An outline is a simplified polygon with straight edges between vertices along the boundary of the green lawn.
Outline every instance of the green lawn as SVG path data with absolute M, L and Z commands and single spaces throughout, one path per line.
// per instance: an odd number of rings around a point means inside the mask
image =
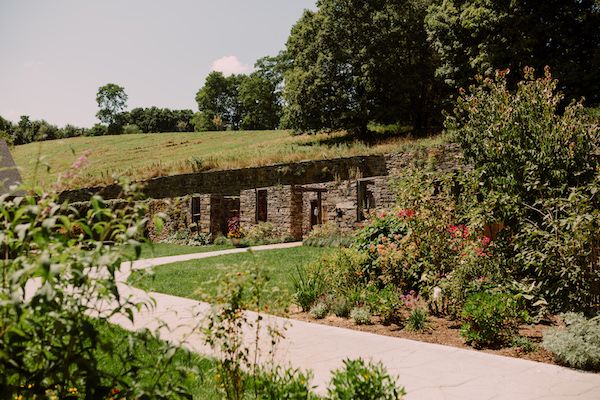
M 164 243 L 143 243 L 141 251 L 140 259 L 144 259 L 162 257 L 185 254 L 199 253 L 230 249 L 234 247 L 227 245 L 218 245 L 196 246 L 187 246 Z M 134 252 L 133 248 L 129 248 L 126 253 L 132 257 L 134 256 Z
M 63 187 L 89 187 L 113 182 L 112 174 L 117 174 L 139 180 L 155 177 L 196 171 L 200 166 L 202 170 L 228 169 L 314 159 L 324 159 L 356 155 L 381 154 L 412 146 L 429 146 L 442 142 L 443 138 L 412 140 L 401 137 L 390 137 L 382 134 L 371 143 L 367 144 L 343 133 L 306 135 L 292 135 L 287 131 L 251 131 L 114 135 L 98 137 L 81 137 L 33 143 L 13 147 L 12 153 L 20 169 L 26 186 L 39 185 L 48 186 L 54 183 L 59 173 L 65 172 L 76 159 L 87 151 L 89 164 L 80 171 L 78 177 L 68 182 L 62 182 Z
M 247 253 L 241 253 L 165 265 L 156 267 L 153 274 L 135 273 L 129 278 L 132 284 L 143 289 L 182 297 L 208 301 L 214 301 L 219 294 L 220 284 L 227 273 L 243 272 L 257 265 L 270 278 L 265 289 L 266 293 L 263 297 L 272 314 L 284 314 L 292 301 L 293 286 L 291 277 L 297 267 L 311 262 L 332 249 L 309 247 L 303 247 Z

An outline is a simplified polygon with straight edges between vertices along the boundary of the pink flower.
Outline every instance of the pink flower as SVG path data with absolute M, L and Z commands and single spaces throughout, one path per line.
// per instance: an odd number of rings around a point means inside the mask
M 484 236 L 482 240 L 482 245 L 484 248 L 488 246 L 491 242 L 491 238 L 486 236 Z

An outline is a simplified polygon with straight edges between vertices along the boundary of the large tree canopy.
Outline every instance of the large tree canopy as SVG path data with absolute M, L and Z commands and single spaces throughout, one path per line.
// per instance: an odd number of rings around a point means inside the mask
M 317 2 L 318 12 L 307 11 L 293 28 L 287 43 L 287 52 L 291 65 L 286 74 L 284 96 L 286 103 L 285 124 L 296 129 L 350 129 L 365 133 L 370 122 L 400 122 L 410 124 L 417 128 L 423 128 L 430 124 L 432 116 L 439 114 L 436 101 L 443 93 L 434 79 L 435 62 L 433 50 L 429 44 L 423 23 L 430 0 L 375 0 L 371 1 L 355 0 L 321 0 Z
M 119 115 L 126 107 L 128 97 L 123 87 L 120 86 L 113 83 L 109 83 L 99 88 L 97 94 L 96 99 L 99 109 L 96 115 L 100 121 L 108 125 L 109 127 L 109 131 L 114 130 L 118 130 L 117 128 L 113 129 L 119 122 Z
M 476 74 L 490 74 L 496 69 L 512 68 L 521 71 L 526 65 L 540 69 L 550 65 L 554 76 L 559 80 L 559 87 L 569 98 L 585 96 L 590 104 L 598 104 L 600 100 L 600 4 L 595 0 L 548 0 L 540 1 L 518 0 L 503 1 L 481 0 L 442 0 L 431 6 L 426 21 L 429 37 L 443 61 L 436 72 L 452 87 L 466 87 Z M 513 79 L 521 75 L 515 72 Z
M 225 77 L 221 72 L 212 72 L 207 76 L 204 86 L 197 92 L 196 99 L 199 111 L 195 118 L 195 123 L 197 130 L 215 130 L 226 128 L 235 130 L 240 129 L 273 129 L 277 127 L 279 122 L 281 105 L 277 91 L 278 79 L 270 69 L 266 66 L 259 66 L 259 71 L 248 75 L 233 75 Z

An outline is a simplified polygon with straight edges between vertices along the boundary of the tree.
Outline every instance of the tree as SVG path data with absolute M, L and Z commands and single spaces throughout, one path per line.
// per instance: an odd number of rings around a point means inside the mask
M 438 102 L 441 92 L 434 78 L 435 58 L 433 50 L 427 41 L 427 36 L 423 24 L 430 0 L 380 0 L 367 2 L 356 0 L 319 0 L 317 12 L 307 11 L 293 28 L 286 49 L 291 65 L 285 74 L 284 98 L 286 102 L 285 122 L 294 129 L 348 129 L 365 134 L 370 122 L 400 122 L 410 124 L 421 130 L 432 124 L 431 117 L 439 111 Z
M 555 0 L 539 1 L 517 0 L 508 1 L 444 0 L 431 6 L 425 22 L 430 40 L 442 59 L 436 73 L 452 88 L 468 87 L 476 74 L 491 74 L 497 69 L 509 68 L 521 72 L 526 65 L 540 69 L 547 65 L 551 67 L 555 77 L 559 79 L 560 88 L 568 98 L 578 98 L 584 95 L 591 104 L 600 103 L 600 74 L 600 4 L 595 0 Z M 508 82 L 514 86 L 518 72 Z
M 193 124 L 196 131 L 219 130 L 226 128 L 235 130 L 240 129 L 273 129 L 279 125 L 281 106 L 281 99 L 278 93 L 282 74 L 277 69 L 275 57 L 269 58 L 265 57 L 256 63 L 260 66 L 258 71 L 250 75 L 233 75 L 226 77 L 220 72 L 212 72 L 207 76 L 204 86 L 197 92 L 196 99 L 200 111 L 193 117 Z
M 276 86 L 275 81 L 271 81 L 257 73 L 254 73 L 241 80 L 238 89 L 239 100 L 242 110 L 242 114 L 241 129 L 257 130 L 268 129 L 275 129 L 279 124 L 281 109 L 279 97 L 276 92 Z
M 209 121 L 217 117 L 221 118 L 225 125 L 232 129 L 238 129 L 241 121 L 241 112 L 237 94 L 238 83 L 243 79 L 242 75 L 233 75 L 226 77 L 220 72 L 213 71 L 207 76 L 204 86 L 197 92 L 196 99 L 199 110 L 203 115 L 203 121 Z M 205 124 L 205 127 L 210 127 L 210 124 Z
M 98 113 L 96 115 L 100 121 L 108 125 L 108 133 L 118 133 L 122 125 L 122 121 L 119 120 L 119 115 L 126 107 L 128 97 L 123 87 L 120 86 L 113 83 L 109 83 L 99 88 L 97 94 L 96 99 L 99 109 Z

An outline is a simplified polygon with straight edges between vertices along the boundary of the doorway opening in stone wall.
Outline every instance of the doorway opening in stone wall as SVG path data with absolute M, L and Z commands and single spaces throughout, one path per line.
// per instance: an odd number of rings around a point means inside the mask
M 311 230 L 317 225 L 321 225 L 323 221 L 322 220 L 322 203 L 320 193 L 318 193 L 318 199 L 310 201 L 310 226 Z
M 229 232 L 230 226 L 229 226 L 233 219 L 239 219 L 240 213 L 240 196 L 224 196 L 223 199 L 222 217 L 220 221 L 220 227 L 221 233 L 225 236 L 227 236 Z M 240 222 L 237 222 L 238 227 Z
M 367 219 L 368 215 L 371 210 L 375 208 L 375 201 L 372 189 L 368 186 L 374 185 L 374 181 L 371 179 L 360 179 L 357 183 L 357 221 L 359 222 Z
M 268 202 L 267 193 L 268 193 L 266 189 L 256 189 L 256 206 L 255 221 L 256 223 L 263 222 L 267 222 L 268 218 Z

